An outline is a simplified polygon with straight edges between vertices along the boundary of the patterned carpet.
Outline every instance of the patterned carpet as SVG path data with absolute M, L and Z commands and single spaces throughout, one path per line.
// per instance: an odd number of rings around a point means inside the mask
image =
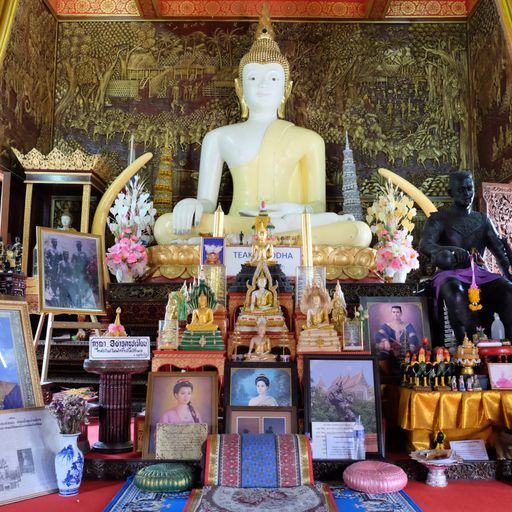
M 341 486 L 332 486 L 330 495 L 322 485 L 275 489 L 248 489 L 207 487 L 193 491 L 191 499 L 189 492 L 177 493 L 145 493 L 135 488 L 131 476 L 123 487 L 107 506 L 105 512 L 244 512 L 252 511 L 264 512 L 286 512 L 331 512 L 337 510 L 345 512 L 421 512 L 421 510 L 405 492 L 374 495 L 353 491 Z

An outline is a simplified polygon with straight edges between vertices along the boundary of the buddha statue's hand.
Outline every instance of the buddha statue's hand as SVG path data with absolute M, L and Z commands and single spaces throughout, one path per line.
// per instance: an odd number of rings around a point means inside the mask
M 178 202 L 174 207 L 172 220 L 173 224 L 173 232 L 176 234 L 183 234 L 191 231 L 193 225 L 198 225 L 204 212 L 210 213 L 214 211 L 214 205 L 209 200 L 201 199 L 187 198 Z

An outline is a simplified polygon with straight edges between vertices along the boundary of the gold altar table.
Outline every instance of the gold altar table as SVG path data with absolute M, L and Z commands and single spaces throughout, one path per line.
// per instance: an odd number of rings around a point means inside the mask
M 151 365 L 151 371 L 154 372 L 160 371 L 163 366 L 172 365 L 185 370 L 196 370 L 205 366 L 214 366 L 218 371 L 220 387 L 223 383 L 224 375 L 225 351 L 200 351 L 178 350 L 154 350 Z
M 512 391 L 498 390 L 465 392 L 441 391 L 423 392 L 401 387 L 399 392 L 398 425 L 409 433 L 411 448 L 416 449 L 430 449 L 433 437 L 437 431 L 441 430 L 445 433 L 447 440 L 478 439 L 489 441 L 493 425 L 512 429 Z

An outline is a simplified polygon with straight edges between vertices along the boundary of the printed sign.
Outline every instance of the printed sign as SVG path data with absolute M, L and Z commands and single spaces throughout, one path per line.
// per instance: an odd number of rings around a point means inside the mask
M 287 277 L 296 277 L 296 268 L 301 265 L 301 247 L 291 246 L 274 246 L 274 259 L 280 264 L 283 271 Z M 225 258 L 226 272 L 228 277 L 235 276 L 240 272 L 242 264 L 250 261 L 252 254 L 251 246 L 225 246 Z
M 94 360 L 150 360 L 150 337 L 91 337 L 89 341 L 89 359 Z

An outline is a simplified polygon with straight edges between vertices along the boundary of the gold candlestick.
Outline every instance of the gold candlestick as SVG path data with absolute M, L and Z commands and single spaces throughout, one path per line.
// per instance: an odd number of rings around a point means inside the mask
M 302 265 L 306 267 L 313 267 L 313 250 L 312 246 L 311 223 L 310 214 L 305 208 L 302 214 L 301 222 L 302 226 Z
M 224 235 L 224 213 L 220 205 L 219 205 L 214 214 L 213 231 L 213 237 L 223 237 Z

